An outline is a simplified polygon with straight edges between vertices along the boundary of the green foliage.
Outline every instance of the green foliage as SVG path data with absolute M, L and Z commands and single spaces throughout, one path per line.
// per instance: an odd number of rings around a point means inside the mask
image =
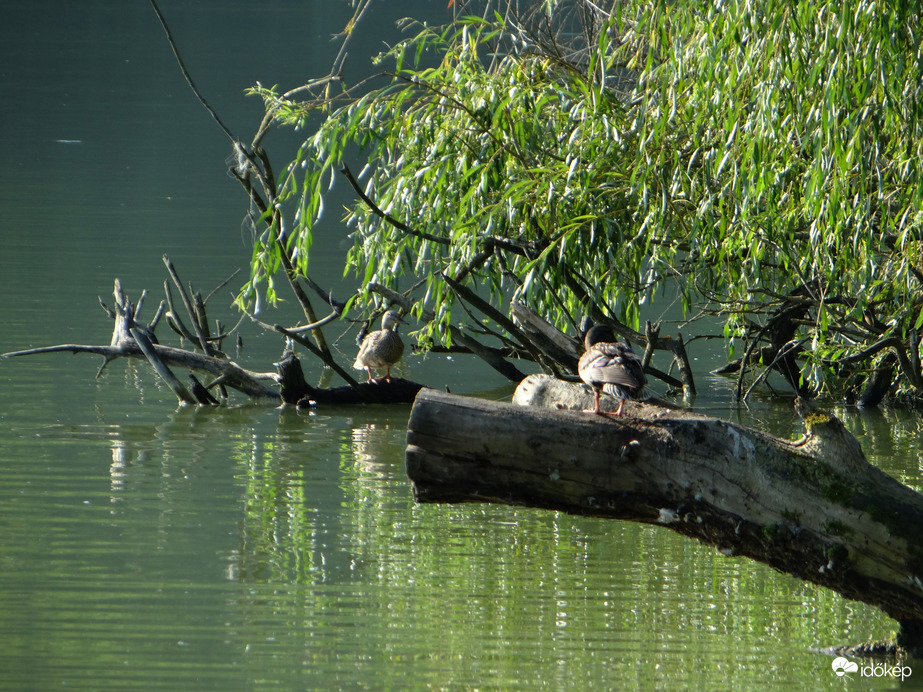
M 698 295 L 711 296 L 737 315 L 803 287 L 812 307 L 807 328 L 814 359 L 849 345 L 857 346 L 890 330 L 900 337 L 918 321 L 920 248 L 921 58 L 917 20 L 904 3 L 866 1 L 845 6 L 834 3 L 767 3 L 733 2 L 710 6 L 704 15 L 683 7 L 652 9 L 652 25 L 670 24 L 671 34 L 660 47 L 660 64 L 643 72 L 641 91 L 652 99 L 646 113 L 650 120 L 665 123 L 661 131 L 684 134 L 668 171 L 671 195 L 692 201 L 683 209 L 696 264 L 708 270 L 689 274 Z
M 447 338 L 454 300 L 442 274 L 476 284 L 499 306 L 512 296 L 561 325 L 593 309 L 637 326 L 641 306 L 667 283 L 677 286 L 685 306 L 705 307 L 725 316 L 727 341 L 749 336 L 785 308 L 801 307 L 798 337 L 810 384 L 822 387 L 833 363 L 855 355 L 884 337 L 905 338 L 923 323 L 919 290 L 923 236 L 921 148 L 923 67 L 917 10 L 904 2 L 726 2 L 710 4 L 624 1 L 584 25 L 582 40 L 541 33 L 522 17 L 464 18 L 439 29 L 407 22 L 410 37 L 377 59 L 390 77 L 388 85 L 355 98 L 286 99 L 272 89 L 258 89 L 278 122 L 303 127 L 313 111 L 325 117 L 282 177 L 277 205 L 295 200 L 298 212 L 285 242 L 305 273 L 315 224 L 330 180 L 348 157 L 366 160 L 365 192 L 377 208 L 359 203 L 346 216 L 354 241 L 346 265 L 361 281 L 405 288 L 422 281 L 416 313 L 434 315 L 423 337 Z M 279 264 L 271 232 L 257 241 L 252 268 L 254 282 L 273 275 Z

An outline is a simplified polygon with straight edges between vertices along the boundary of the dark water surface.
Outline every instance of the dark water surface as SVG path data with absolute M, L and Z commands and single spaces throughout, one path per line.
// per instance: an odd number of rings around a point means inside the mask
M 180 409 L 145 364 L 111 363 L 97 380 L 97 358 L 62 354 L 0 361 L 0 689 L 16 690 L 573 689 L 710 689 L 888 687 L 889 681 L 842 681 L 814 647 L 888 637 L 894 624 L 875 610 L 652 527 L 498 506 L 422 506 L 414 504 L 402 463 L 408 407 L 368 407 L 300 412 L 253 406 L 219 410 Z M 0 352 L 59 343 L 108 343 L 111 324 L 95 298 L 108 299 L 117 276 L 132 296 L 151 288 L 148 316 L 162 293 L 164 252 L 204 294 L 249 260 L 245 197 L 224 168 L 230 145 L 184 85 L 149 3 L 84 2 L 5 3 L 0 32 L 0 244 Z M 241 92 L 256 81 L 290 87 L 325 71 L 350 8 L 341 2 L 163 2 L 162 8 L 198 85 L 231 129 L 247 139 L 258 124 L 262 106 Z M 919 488 L 919 419 L 907 415 L 841 412 L 876 464 Z M 730 408 L 730 383 L 704 375 L 721 354 L 696 345 L 701 408 L 783 435 L 794 435 L 798 427 L 788 407 L 756 401 L 750 411 Z M 476 361 L 409 356 L 404 373 L 456 392 L 507 398 L 512 391 Z M 340 278 L 346 235 L 331 218 L 315 249 L 316 277 L 331 286 L 353 286 Z M 438 18 L 446 3 L 385 3 L 362 29 L 367 52 L 378 51 L 394 17 L 420 10 Z M 243 324 L 245 349 L 236 358 L 248 368 L 270 371 L 282 348 L 278 340 Z M 228 304 L 242 277 L 209 306 L 228 325 L 237 320 Z M 280 166 L 293 135 L 278 131 L 269 139 Z M 306 359 L 310 378 L 320 374 Z

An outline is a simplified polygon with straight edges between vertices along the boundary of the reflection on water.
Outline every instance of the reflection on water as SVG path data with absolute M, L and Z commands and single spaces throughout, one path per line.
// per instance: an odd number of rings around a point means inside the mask
M 40 689 L 92 680 L 97 690 L 142 685 L 146 689 L 176 689 L 195 679 L 197 689 L 388 688 L 469 687 L 584 689 L 675 686 L 738 687 L 741 681 L 798 684 L 824 674 L 828 661 L 811 648 L 889 634 L 890 622 L 870 608 L 849 603 L 741 559 L 731 559 L 661 529 L 498 505 L 415 506 L 402 466 L 407 406 L 307 412 L 251 407 L 229 410 L 185 408 L 144 422 L 112 423 L 113 411 L 102 405 L 87 424 L 46 426 L 13 443 L 28 447 L 29 459 L 16 454 L 3 466 L 0 619 L 1 658 L 11 687 Z
M 68 685 L 98 689 L 469 689 L 739 688 L 771 683 L 824 689 L 836 685 L 826 657 L 811 652 L 817 647 L 888 637 L 894 624 L 870 607 L 854 604 L 739 558 L 728 558 L 663 529 L 503 506 L 414 504 L 402 462 L 409 406 L 336 408 L 302 411 L 252 406 L 171 410 L 174 401 L 143 364 L 115 363 L 94 383 L 95 363 L 64 375 L 45 361 L 30 364 L 2 362 L 6 387 L 0 388 L 0 643 L 1 689 L 46 689 Z M 908 465 L 903 451 L 918 449 L 919 422 L 907 415 L 838 410 L 876 463 L 911 485 L 921 486 L 918 462 Z M 732 409 L 714 387 L 696 402 L 702 409 L 785 436 L 799 429 L 790 408 L 755 399 L 749 408 Z M 446 371 L 443 361 L 413 362 L 413 375 Z M 495 400 L 509 397 L 509 386 L 479 393 Z
M 0 689 L 188 690 L 399 689 L 745 689 L 767 684 L 842 689 L 827 660 L 811 648 L 890 635 L 893 623 L 876 611 L 655 528 L 502 506 L 414 504 L 402 463 L 408 407 L 362 407 L 304 412 L 259 407 L 173 410 L 176 401 L 143 364 L 112 363 L 97 381 L 98 360 L 60 355 L 0 362 Z M 0 44 L 3 54 L 0 143 L 9 158 L 0 169 L 0 352 L 56 343 L 108 343 L 111 326 L 95 301 L 119 275 L 130 294 L 162 284 L 164 251 L 201 290 L 216 285 L 248 261 L 250 249 L 240 224 L 246 201 L 223 169 L 229 146 L 187 92 L 146 4 L 49 2 L 6 2 Z M 198 83 L 232 128 L 244 135 L 258 121 L 260 106 L 239 93 L 258 79 L 291 87 L 330 44 L 319 40 L 343 28 L 329 1 L 205 2 L 163 5 Z M 871 459 L 906 483 L 921 487 L 919 417 L 843 410 L 836 413 L 859 435 Z M 715 354 L 691 350 L 701 377 L 696 408 L 785 436 L 799 430 L 791 409 L 755 399 L 749 409 L 728 406 L 734 383 L 705 375 Z M 512 389 L 470 360 L 408 356 L 406 366 L 414 379 L 454 391 L 504 400 Z M 325 287 L 341 281 L 344 233 L 334 219 L 317 231 L 311 264 Z M 281 353 L 278 338 L 247 332 L 242 364 L 262 370 Z M 394 2 L 377 4 L 378 11 L 445 13 L 446 3 Z M 379 51 L 391 18 L 371 15 L 369 51 Z M 258 50 L 238 50 L 261 36 L 274 37 Z M 274 132 L 266 146 L 282 146 L 286 135 Z

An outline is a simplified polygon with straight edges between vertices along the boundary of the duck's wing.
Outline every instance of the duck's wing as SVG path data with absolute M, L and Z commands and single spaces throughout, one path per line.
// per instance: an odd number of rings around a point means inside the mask
M 599 343 L 594 345 L 581 357 L 578 368 L 582 380 L 592 385 L 597 384 L 614 384 L 637 390 L 645 385 L 646 381 L 640 360 L 635 353 L 622 344 L 614 343 Z
M 389 362 L 393 364 L 400 360 L 405 350 L 404 343 L 396 330 L 387 332 L 386 344 L 383 349 Z
M 378 330 L 367 335 L 362 343 L 354 365 L 355 369 L 363 369 L 367 367 L 382 368 L 397 362 L 404 353 L 404 345 L 399 335 L 391 330 Z
M 367 367 L 378 367 L 377 360 L 374 356 L 377 344 L 382 334 L 380 330 L 369 332 L 363 339 L 353 367 L 357 369 L 363 369 Z

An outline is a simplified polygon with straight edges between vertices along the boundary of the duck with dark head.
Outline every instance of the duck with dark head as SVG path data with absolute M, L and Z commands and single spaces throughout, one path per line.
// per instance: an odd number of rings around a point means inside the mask
M 584 338 L 585 353 L 579 358 L 578 371 L 581 380 L 592 387 L 594 392 L 594 407 L 591 411 L 596 414 L 605 415 L 600 408 L 600 395 L 603 391 L 621 400 L 615 415 L 621 417 L 626 399 L 637 399 L 642 397 L 647 382 L 640 358 L 635 354 L 627 343 L 621 343 L 617 341 L 611 328 L 603 325 L 595 325 L 587 331 Z

